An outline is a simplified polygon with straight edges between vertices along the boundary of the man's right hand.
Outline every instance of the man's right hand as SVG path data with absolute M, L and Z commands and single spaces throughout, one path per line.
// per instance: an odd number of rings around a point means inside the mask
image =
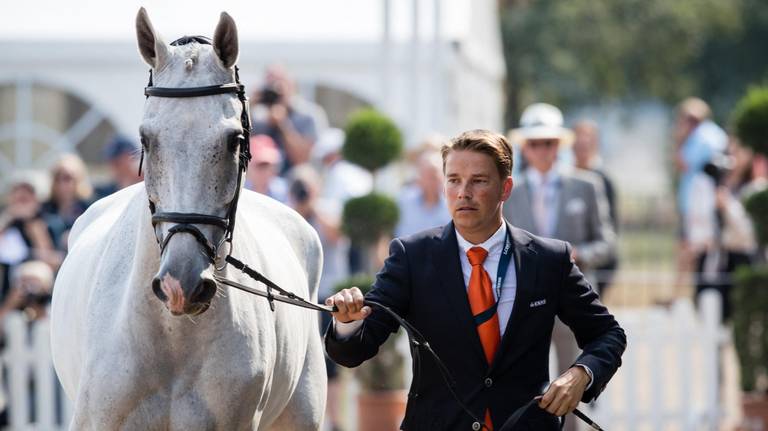
M 325 304 L 331 306 L 335 305 L 339 310 L 331 314 L 338 322 L 347 323 L 364 319 L 371 314 L 371 307 L 363 305 L 364 297 L 362 293 L 358 287 L 353 287 L 348 289 L 344 289 L 332 296 L 326 299 Z

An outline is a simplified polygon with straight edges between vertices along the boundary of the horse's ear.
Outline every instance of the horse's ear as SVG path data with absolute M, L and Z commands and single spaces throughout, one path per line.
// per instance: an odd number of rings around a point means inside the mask
M 144 7 L 141 7 L 136 17 L 136 25 L 137 39 L 139 50 L 145 62 L 154 69 L 158 69 L 161 64 L 166 60 L 169 51 L 167 45 L 155 31 Z
M 223 11 L 220 16 L 220 20 L 215 30 L 213 40 L 213 47 L 217 55 L 225 69 L 231 68 L 237 61 L 239 50 L 239 46 L 237 28 L 234 21 L 230 15 Z

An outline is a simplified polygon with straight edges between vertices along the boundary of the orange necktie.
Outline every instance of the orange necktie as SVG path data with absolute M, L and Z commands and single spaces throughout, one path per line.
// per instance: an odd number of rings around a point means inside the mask
M 495 302 L 492 289 L 492 282 L 487 272 L 483 267 L 483 263 L 487 256 L 487 251 L 481 247 L 473 247 L 466 253 L 472 268 L 469 284 L 468 295 L 472 313 L 474 317 L 480 339 L 488 364 L 492 362 L 500 342 L 500 327 L 498 315 L 495 308 Z M 485 411 L 485 422 L 493 430 L 489 410 Z

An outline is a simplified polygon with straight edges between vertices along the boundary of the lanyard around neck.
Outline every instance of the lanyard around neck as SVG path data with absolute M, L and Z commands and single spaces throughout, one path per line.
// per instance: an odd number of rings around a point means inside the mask
M 506 231 L 505 238 L 499 263 L 496 276 L 496 304 L 500 301 L 503 284 L 511 259 L 513 253 L 512 248 L 511 234 L 509 228 L 506 226 Z

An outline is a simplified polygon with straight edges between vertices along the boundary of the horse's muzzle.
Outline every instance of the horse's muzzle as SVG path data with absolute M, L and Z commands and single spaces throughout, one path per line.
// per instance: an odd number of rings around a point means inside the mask
M 172 276 L 167 272 L 162 278 L 158 276 L 153 279 L 152 288 L 154 293 L 166 306 L 173 315 L 197 315 L 203 313 L 208 309 L 217 290 L 216 282 L 212 279 L 207 277 L 202 277 L 198 278 L 195 287 L 187 291 L 183 289 L 180 281 Z

